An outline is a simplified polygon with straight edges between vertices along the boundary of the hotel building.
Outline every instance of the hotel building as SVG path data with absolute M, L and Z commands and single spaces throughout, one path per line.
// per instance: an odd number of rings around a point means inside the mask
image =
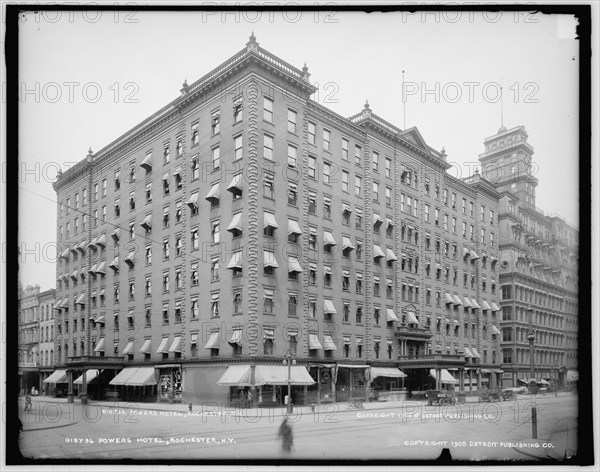
M 500 272 L 501 308 L 503 383 L 507 386 L 524 385 L 517 380 L 531 378 L 529 334 L 534 334 L 534 378 L 555 382 L 561 387 L 577 380 L 578 296 L 578 229 L 568 224 L 562 217 L 547 215 L 535 205 L 535 192 L 538 182 L 532 162 L 533 148 L 528 142 L 528 135 L 523 125 L 511 129 L 501 128 L 498 133 L 484 140 L 485 152 L 479 155 L 483 173 L 501 195 L 499 203 Z
M 383 396 L 403 386 L 412 392 L 454 385 L 462 392 L 499 384 L 501 373 L 498 262 L 498 190 L 478 173 L 462 181 L 450 175 L 446 154 L 427 145 L 417 128 L 402 130 L 376 115 L 367 104 L 354 116 L 344 118 L 310 98 L 315 92 L 306 65 L 300 70 L 261 48 L 252 34 L 246 47 L 193 84 L 184 83 L 179 97 L 110 144 L 63 173 L 56 183 L 59 252 L 54 355 L 57 369 L 71 373 L 103 371 L 93 382 L 101 382 L 100 394 L 134 395 L 142 400 L 233 401 L 242 389 L 257 386 L 254 398 L 261 404 L 280 403 L 288 373 L 282 362 L 286 354 L 295 357 L 292 392 L 295 403 L 367 397 L 374 388 Z

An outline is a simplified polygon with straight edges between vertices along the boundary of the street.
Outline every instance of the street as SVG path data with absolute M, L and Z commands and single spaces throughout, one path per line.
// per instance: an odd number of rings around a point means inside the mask
M 520 395 L 517 401 L 493 403 L 467 403 L 450 406 L 428 406 L 423 402 L 385 403 L 368 403 L 363 410 L 349 409 L 346 404 L 322 405 L 313 412 L 309 407 L 296 408 L 290 419 L 294 432 L 294 448 L 291 455 L 283 455 L 277 434 L 283 413 L 282 409 L 252 409 L 244 410 L 196 405 L 190 413 L 186 405 L 113 403 L 95 402 L 87 406 L 66 403 L 64 399 L 34 398 L 32 412 L 25 413 L 21 402 L 20 413 L 24 426 L 20 441 L 21 451 L 25 457 L 43 459 L 184 459 L 188 460 L 225 459 L 278 459 L 285 457 L 296 459 L 412 460 L 435 459 L 447 447 L 455 460 L 526 460 L 549 459 L 561 460 L 576 453 L 577 435 L 577 401 L 574 395 L 563 393 L 557 397 Z M 537 404 L 538 440 L 531 439 L 530 410 L 533 403 Z

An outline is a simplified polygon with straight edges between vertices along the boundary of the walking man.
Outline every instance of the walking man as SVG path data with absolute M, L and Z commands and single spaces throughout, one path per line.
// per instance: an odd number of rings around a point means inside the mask
M 292 428 L 288 421 L 288 417 L 284 417 L 283 421 L 280 426 L 278 436 L 282 438 L 282 448 L 283 452 L 287 454 L 291 453 L 292 448 L 293 444 L 293 433 Z

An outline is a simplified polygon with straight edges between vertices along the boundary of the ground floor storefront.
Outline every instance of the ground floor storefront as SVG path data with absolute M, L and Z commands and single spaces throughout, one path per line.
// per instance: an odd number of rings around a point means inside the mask
M 520 387 L 527 383 L 529 379 L 533 379 L 539 382 L 542 387 L 550 386 L 562 389 L 574 387 L 578 379 L 578 374 L 577 370 L 568 368 L 564 366 L 556 367 L 536 367 L 532 376 L 530 367 L 523 365 L 503 366 L 503 374 L 502 378 L 504 386 L 509 387 Z

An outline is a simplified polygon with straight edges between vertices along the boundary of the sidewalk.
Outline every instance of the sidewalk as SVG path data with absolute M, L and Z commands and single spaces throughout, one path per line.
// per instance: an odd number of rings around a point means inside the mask
M 89 405 L 109 408 L 136 409 L 156 411 L 169 411 L 181 413 L 190 413 L 189 403 L 175 403 L 161 402 L 147 403 L 127 401 L 89 401 Z M 285 406 L 262 408 L 255 407 L 249 408 L 230 407 L 223 403 L 219 405 L 209 402 L 205 404 L 192 404 L 191 413 L 196 414 L 214 412 L 218 410 L 230 415 L 259 416 L 261 411 L 272 409 L 274 416 L 286 416 Z M 380 410 L 399 409 L 419 405 L 426 406 L 426 401 L 421 399 L 391 402 L 363 402 L 364 410 Z M 337 403 L 324 403 L 320 405 L 314 404 L 315 411 L 325 412 L 329 411 L 352 412 L 364 411 L 348 407 L 347 401 Z M 74 403 L 69 404 L 66 398 L 59 398 L 42 396 L 32 397 L 34 413 L 36 409 L 36 404 L 51 403 L 70 405 L 81 405 L 80 400 L 76 398 Z M 534 400 L 538 402 L 555 398 L 554 394 L 538 395 L 534 396 L 518 394 L 517 400 Z M 294 414 L 311 414 L 313 411 L 310 405 L 294 406 Z M 465 403 L 470 404 L 480 403 L 477 395 L 467 395 Z M 571 392 L 559 392 L 558 397 L 570 396 Z M 24 399 L 20 398 L 20 412 L 23 412 Z M 49 412 L 51 408 L 45 407 Z

